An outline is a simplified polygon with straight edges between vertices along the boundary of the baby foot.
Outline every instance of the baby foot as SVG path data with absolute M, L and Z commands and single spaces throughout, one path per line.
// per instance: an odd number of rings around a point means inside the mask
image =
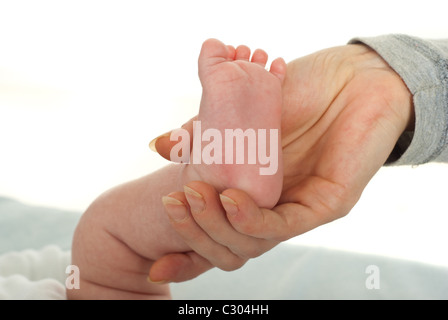
M 251 50 L 245 46 L 234 48 L 214 39 L 204 41 L 198 61 L 199 75 L 203 90 L 199 114 L 193 130 L 193 145 L 191 153 L 193 164 L 188 166 L 188 170 L 194 170 L 201 180 L 212 184 L 219 190 L 234 188 L 246 191 L 260 207 L 273 207 L 277 202 L 281 193 L 283 178 L 280 129 L 282 100 L 282 84 L 286 71 L 286 65 L 283 59 L 277 59 L 272 62 L 269 72 L 265 68 L 268 57 L 264 51 L 256 49 L 250 60 Z

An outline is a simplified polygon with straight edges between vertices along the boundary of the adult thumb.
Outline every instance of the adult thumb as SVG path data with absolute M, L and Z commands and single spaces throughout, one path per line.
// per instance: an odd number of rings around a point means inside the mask
M 149 148 L 160 155 L 164 158 L 171 161 L 172 160 L 170 155 L 172 149 L 178 142 L 177 140 L 171 141 L 171 133 L 176 130 L 172 130 L 159 136 L 152 140 L 149 144 Z M 193 121 L 198 120 L 196 115 L 183 125 L 180 127 L 185 130 L 189 133 L 190 141 L 190 150 L 192 149 L 193 137 Z

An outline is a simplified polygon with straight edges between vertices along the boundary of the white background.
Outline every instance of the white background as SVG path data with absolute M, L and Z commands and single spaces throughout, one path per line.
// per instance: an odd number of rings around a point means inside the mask
M 12 197 L 34 205 L 44 205 L 83 211 L 98 194 L 115 185 L 154 171 L 167 163 L 149 150 L 147 145 L 152 138 L 182 124 L 197 112 L 201 89 L 197 76 L 197 57 L 203 40 L 213 37 L 233 45 L 246 44 L 253 48 L 263 47 L 273 59 L 281 55 L 288 61 L 327 47 L 343 45 L 355 36 L 372 36 L 391 33 L 404 33 L 427 38 L 444 38 L 448 36 L 447 1 L 241 1 L 36 1 L 0 0 L 0 195 Z M 448 179 L 448 168 L 443 165 L 428 165 L 415 168 L 383 168 L 367 188 L 358 204 L 347 217 L 296 238 L 294 242 L 326 246 L 448 265 L 446 183 Z

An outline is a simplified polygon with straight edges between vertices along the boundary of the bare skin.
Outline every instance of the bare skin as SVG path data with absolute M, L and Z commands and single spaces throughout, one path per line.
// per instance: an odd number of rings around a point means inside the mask
M 74 234 L 72 253 L 72 264 L 77 265 L 80 271 L 80 289 L 67 290 L 67 298 L 72 299 L 170 299 L 169 285 L 148 281 L 148 273 L 155 260 L 169 253 L 178 252 L 189 252 L 193 250 L 177 235 L 164 212 L 164 205 L 170 207 L 173 215 L 181 220 L 179 209 L 188 204 L 187 199 L 167 196 L 172 190 L 184 190 L 191 202 L 198 196 L 194 189 L 185 185 L 199 178 L 203 178 L 218 188 L 236 187 L 241 188 L 248 188 L 259 175 L 255 176 L 249 169 L 247 180 L 251 183 L 238 184 L 233 175 L 241 175 L 244 168 L 234 169 L 228 166 L 218 173 L 220 178 L 219 184 L 214 172 L 221 168 L 205 165 L 173 164 L 144 177 L 116 187 L 104 193 L 93 202 L 83 215 Z M 251 61 L 249 48 L 242 46 L 235 49 L 216 40 L 208 40 L 203 45 L 199 60 L 199 74 L 204 91 L 199 117 L 204 123 L 204 128 L 224 129 L 227 124 L 232 125 L 234 116 L 241 120 L 237 125 L 253 121 L 254 126 L 263 127 L 261 121 L 265 119 L 266 128 L 280 128 L 280 111 L 282 103 L 281 86 L 287 67 L 282 59 L 273 61 L 269 72 L 264 69 L 268 55 L 260 50 L 254 52 Z M 259 203 L 273 207 L 280 196 L 283 173 L 280 169 L 278 174 L 269 176 L 266 181 L 279 187 L 272 198 Z M 255 119 L 249 118 L 251 106 L 258 111 L 266 109 L 279 116 L 266 117 Z M 266 191 L 261 188 L 252 197 L 261 199 L 260 193 Z M 225 120 L 229 115 L 229 106 L 233 107 L 232 119 Z
M 184 208 L 186 218 L 182 221 L 171 220 L 173 227 L 195 252 L 184 255 L 172 254 L 159 259 L 151 270 L 150 278 L 171 281 L 183 281 L 192 278 L 214 266 L 227 270 L 240 268 L 249 258 L 262 254 L 280 242 L 346 215 L 358 200 L 366 185 L 387 159 L 398 139 L 405 129 L 412 129 L 414 120 L 412 96 L 403 81 L 376 52 L 363 45 L 348 45 L 324 50 L 288 63 L 287 74 L 283 87 L 282 139 L 284 168 L 283 190 L 278 205 L 272 209 L 259 208 L 247 193 L 236 189 L 224 190 L 219 197 L 211 186 L 203 182 L 195 182 L 195 190 L 202 195 L 204 203 L 200 212 Z M 170 143 L 163 138 L 158 141 L 157 150 L 162 156 L 169 158 Z M 178 192 L 175 196 L 181 199 L 185 195 Z M 166 210 L 169 215 L 172 208 L 167 205 Z
M 199 60 L 199 76 L 203 88 L 200 111 L 196 120 L 201 122 L 202 130 L 210 128 L 219 132 L 221 137 L 226 140 L 225 129 L 232 128 L 244 130 L 250 129 L 257 134 L 259 129 L 266 130 L 268 137 L 270 129 L 277 130 L 278 137 L 275 141 L 275 153 L 278 157 L 274 174 L 261 175 L 259 171 L 261 165 L 256 157 L 257 162 L 253 165 L 248 165 L 248 159 L 242 164 L 235 165 L 236 158 L 231 165 L 225 161 L 226 153 L 235 151 L 223 147 L 223 153 L 218 164 L 188 166 L 187 170 L 193 170 L 198 176 L 198 180 L 206 181 L 220 190 L 231 187 L 238 188 L 247 191 L 260 207 L 272 208 L 278 201 L 281 192 L 283 177 L 281 143 L 279 131 L 281 124 L 282 100 L 282 83 L 285 77 L 286 65 L 282 59 L 277 59 L 272 63 L 270 72 L 265 71 L 265 67 L 268 57 L 266 53 L 259 49 L 254 52 L 250 61 L 250 49 L 245 46 L 239 46 L 236 50 L 216 40 L 211 39 L 204 43 Z M 248 149 L 246 144 L 245 149 L 247 158 Z M 258 150 L 253 150 L 255 156 Z M 257 141 L 260 137 L 256 135 Z M 269 136 L 266 143 L 270 141 Z

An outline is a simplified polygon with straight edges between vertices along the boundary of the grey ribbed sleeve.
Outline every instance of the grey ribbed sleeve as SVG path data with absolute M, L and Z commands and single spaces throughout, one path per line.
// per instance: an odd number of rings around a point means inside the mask
M 399 74 L 408 87 L 413 96 L 415 112 L 415 132 L 405 132 L 398 141 L 394 152 L 399 153 L 398 160 L 388 164 L 395 165 L 413 165 L 431 162 L 448 162 L 448 39 L 434 40 L 426 40 L 404 35 L 397 35 L 393 34 L 369 38 L 355 38 L 349 43 L 362 43 L 372 48 Z

